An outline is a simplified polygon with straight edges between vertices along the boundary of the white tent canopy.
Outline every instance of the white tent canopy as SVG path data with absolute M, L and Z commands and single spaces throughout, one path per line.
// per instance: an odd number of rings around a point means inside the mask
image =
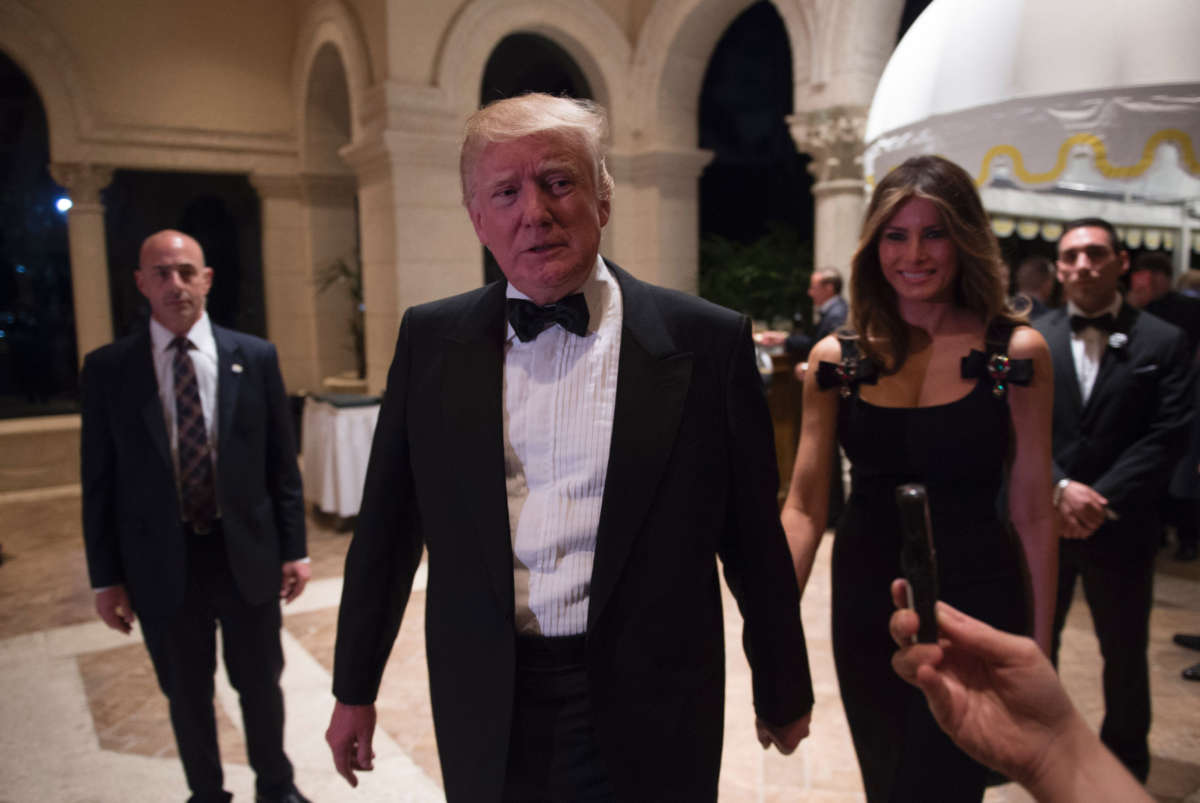
M 1091 0 L 935 0 L 902 39 L 881 78 L 868 119 L 864 167 L 869 183 L 915 153 L 936 153 L 957 161 L 975 177 L 998 233 L 1057 238 L 1060 222 L 1087 215 L 1105 216 L 1119 226 L 1129 245 L 1176 250 L 1178 267 L 1185 266 L 1187 246 L 1200 253 L 1200 50 L 1194 43 L 1200 32 L 1200 3 L 1195 0 L 1144 0 L 1100 5 Z

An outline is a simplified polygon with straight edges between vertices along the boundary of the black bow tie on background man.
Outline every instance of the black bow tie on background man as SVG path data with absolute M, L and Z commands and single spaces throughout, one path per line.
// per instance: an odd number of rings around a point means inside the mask
M 544 329 L 557 323 L 567 331 L 579 336 L 586 336 L 589 314 L 583 293 L 575 293 L 556 302 L 542 306 L 528 300 L 516 298 L 508 298 L 506 302 L 507 318 L 520 340 L 526 342 L 533 340 Z
M 1087 317 L 1080 315 L 1070 315 L 1070 321 L 1071 331 L 1077 333 L 1088 327 L 1093 327 L 1104 333 L 1109 334 L 1113 333 L 1116 328 L 1116 324 L 1114 316 L 1110 313 L 1106 313 L 1095 317 Z

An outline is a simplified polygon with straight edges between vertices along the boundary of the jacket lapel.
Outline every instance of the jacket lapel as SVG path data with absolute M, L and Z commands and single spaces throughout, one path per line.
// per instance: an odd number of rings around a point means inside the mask
M 1115 348 L 1109 344 L 1105 346 L 1095 382 L 1087 404 L 1084 408 L 1084 415 L 1095 408 L 1094 401 L 1100 397 L 1116 368 L 1127 359 L 1128 347 L 1132 329 L 1138 313 L 1132 306 L 1123 302 L 1121 307 L 1117 314 L 1114 334 L 1123 334 L 1125 339 L 1120 348 Z
M 618 382 L 611 444 L 594 560 L 589 605 L 589 629 L 594 625 L 616 586 L 634 540 L 649 509 L 676 436 L 691 379 L 693 355 L 678 352 L 646 286 L 610 262 L 609 266 L 621 287 L 623 303 L 623 327 L 618 367 Z
M 449 336 L 444 353 L 441 394 L 447 455 L 454 456 L 460 483 L 456 497 L 473 510 L 478 552 L 485 564 L 502 611 L 512 609 L 514 604 L 512 547 L 509 529 L 503 446 L 502 387 L 505 283 L 499 282 L 487 287 L 477 303 L 462 319 L 457 329 Z M 504 532 L 504 538 L 496 537 L 497 532 Z
M 1070 420 L 1077 421 L 1083 406 L 1078 377 L 1075 367 L 1071 346 L 1071 336 L 1068 316 L 1064 308 L 1053 313 L 1053 318 L 1046 327 L 1046 334 L 1051 353 L 1053 368 L 1055 375 L 1055 405 L 1063 405 Z
M 227 439 L 232 431 L 237 399 L 240 391 L 244 368 L 241 350 L 229 331 L 213 324 L 212 329 L 218 352 L 218 374 L 217 391 L 218 395 L 217 414 L 218 461 L 223 452 Z
M 174 469 L 161 399 L 154 365 L 153 348 L 148 328 L 144 328 L 130 345 L 125 364 L 125 386 L 129 401 L 126 409 L 139 411 L 141 421 L 165 466 L 173 473 Z

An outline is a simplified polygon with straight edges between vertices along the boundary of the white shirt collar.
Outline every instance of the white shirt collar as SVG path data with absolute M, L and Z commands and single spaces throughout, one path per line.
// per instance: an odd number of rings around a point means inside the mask
M 582 292 L 586 301 L 589 315 L 588 330 L 589 335 L 597 331 L 603 319 L 609 293 L 615 288 L 615 279 L 601 258 L 598 254 L 592 271 L 577 292 Z M 510 282 L 506 289 L 506 298 L 515 298 L 533 301 Z M 510 341 L 517 336 L 511 324 L 507 324 L 506 341 Z
M 217 356 L 217 350 L 210 320 L 205 310 L 185 335 L 195 349 L 215 360 Z M 154 353 L 159 354 L 168 350 L 176 335 L 151 316 L 150 321 L 150 334 Z

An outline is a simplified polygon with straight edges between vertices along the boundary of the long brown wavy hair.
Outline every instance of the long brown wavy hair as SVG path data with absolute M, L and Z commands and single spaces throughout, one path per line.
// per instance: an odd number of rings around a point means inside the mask
M 878 245 L 884 227 L 906 202 L 917 196 L 935 204 L 956 250 L 958 269 L 954 284 L 954 303 L 973 312 L 986 324 L 998 319 L 1014 323 L 1024 322 L 1024 316 L 1011 310 L 1006 295 L 1007 273 L 997 242 L 971 177 L 959 166 L 942 157 L 927 155 L 910 158 L 887 174 L 877 186 L 869 203 L 858 247 L 852 260 L 850 286 L 853 328 L 860 334 L 860 347 L 865 356 L 875 361 L 889 374 L 898 371 L 911 351 L 911 329 L 900 315 L 895 291 L 884 277 L 879 260 Z

